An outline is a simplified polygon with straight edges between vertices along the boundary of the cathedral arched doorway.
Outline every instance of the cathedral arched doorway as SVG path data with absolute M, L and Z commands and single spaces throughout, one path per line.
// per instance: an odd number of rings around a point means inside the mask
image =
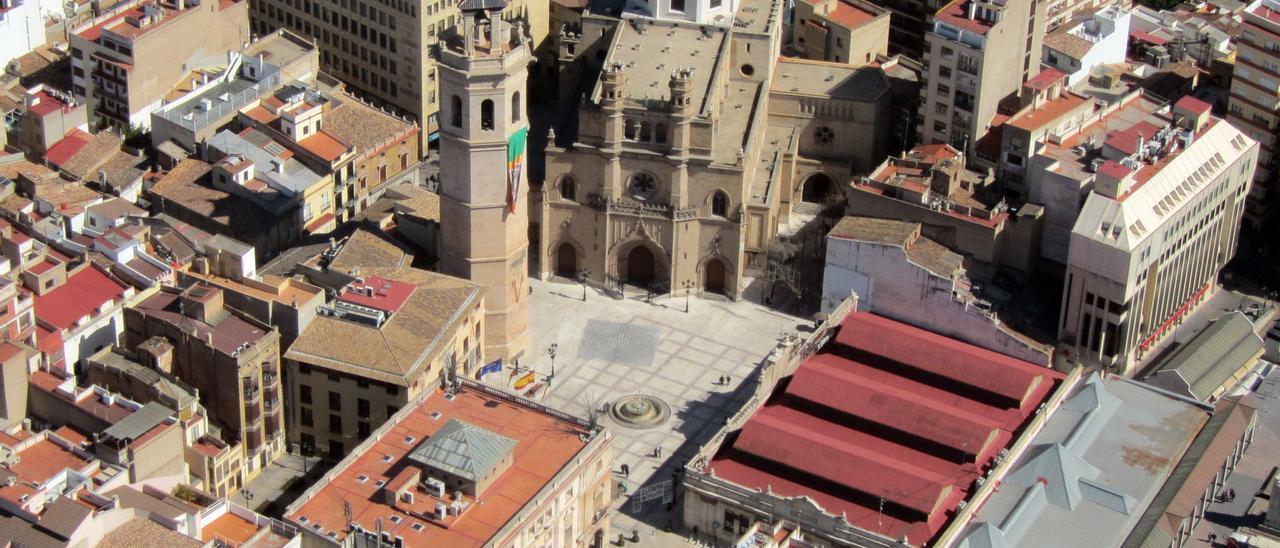
M 835 190 L 835 184 L 830 176 L 821 172 L 810 175 L 803 184 L 802 191 L 802 201 L 810 203 L 824 203 Z
M 726 280 L 727 270 L 723 261 L 719 259 L 711 259 L 706 264 L 704 268 L 704 282 L 703 287 L 705 291 L 720 294 L 725 294 Z
M 558 247 L 557 251 L 555 272 L 559 276 L 572 279 L 576 277 L 578 271 L 577 260 L 577 253 L 572 244 L 565 242 Z
M 643 245 L 638 245 L 627 254 L 627 281 L 635 286 L 648 287 L 655 280 L 655 258 L 651 250 Z

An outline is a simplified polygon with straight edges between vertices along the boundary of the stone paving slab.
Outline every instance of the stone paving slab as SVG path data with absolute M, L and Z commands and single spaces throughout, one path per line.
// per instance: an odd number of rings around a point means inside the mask
M 684 310 L 684 299 L 618 300 L 591 290 L 583 303 L 579 286 L 531 279 L 530 346 L 520 364 L 534 369 L 542 380 L 552 371 L 547 346 L 558 344 L 554 378 L 539 400 L 574 414 L 585 415 L 588 402 L 609 403 L 630 393 L 656 396 L 670 407 L 671 417 L 662 424 L 649 429 L 620 428 L 612 417 L 605 419 L 614 434 L 615 471 L 623 462 L 632 469 L 629 478 L 615 477 L 631 493 L 639 487 L 673 478 L 672 474 L 748 397 L 734 392 L 776 345 L 781 335 L 811 323 L 749 302 L 730 302 L 692 299 L 688 314 Z M 690 545 L 684 539 L 660 531 L 668 519 L 678 526 L 678 508 L 669 512 L 661 501 L 644 503 L 641 512 L 633 512 L 628 495 L 617 496 L 611 541 L 621 532 L 641 531 L 642 546 Z M 717 384 L 721 374 L 731 377 L 728 385 Z M 654 456 L 654 448 L 660 448 L 661 457 Z

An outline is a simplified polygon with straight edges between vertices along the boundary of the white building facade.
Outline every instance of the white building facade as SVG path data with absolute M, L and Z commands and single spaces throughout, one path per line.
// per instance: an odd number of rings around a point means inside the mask
M 1134 155 L 1119 159 L 1110 159 L 1099 165 L 1093 191 L 1088 196 L 1072 231 L 1058 332 L 1066 358 L 1106 367 L 1119 374 L 1135 374 L 1139 359 L 1168 340 L 1180 322 L 1215 290 L 1218 272 L 1233 256 L 1245 203 L 1258 156 L 1258 143 L 1228 124 L 1210 119 L 1206 104 L 1186 98 L 1173 107 L 1173 124 L 1148 138 Z

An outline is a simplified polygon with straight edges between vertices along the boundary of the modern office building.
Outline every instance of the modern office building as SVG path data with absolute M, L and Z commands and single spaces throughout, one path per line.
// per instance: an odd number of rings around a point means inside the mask
M 1002 101 L 1020 91 L 1021 85 L 1039 73 L 1045 29 L 1043 4 L 1035 0 L 954 0 L 936 13 L 931 30 L 925 34 L 926 50 L 923 55 L 926 67 L 926 85 L 920 109 L 921 127 L 919 133 L 922 143 L 947 143 L 967 153 L 992 125 Z
M 309 38 L 319 44 L 321 70 L 344 81 L 349 91 L 382 105 L 418 123 L 425 137 L 432 140 L 439 127 L 437 116 L 442 102 L 438 92 L 438 74 L 433 51 L 449 30 L 460 24 L 461 14 L 456 3 L 437 0 L 418 0 L 327 2 L 308 0 L 266 0 L 252 5 L 253 33 L 262 36 L 282 27 Z M 503 0 L 503 17 L 509 20 L 519 19 L 536 44 L 547 37 L 549 8 L 547 0 Z
M 1091 161 L 1094 182 L 1075 223 L 1070 241 L 1058 336 L 1070 359 L 1125 375 L 1134 373 L 1141 358 L 1170 338 L 1188 313 L 1215 291 L 1218 272 L 1234 255 L 1239 229 L 1260 146 L 1241 131 L 1210 116 L 1210 105 L 1189 96 L 1177 101 L 1163 126 L 1143 122 L 1111 133 Z

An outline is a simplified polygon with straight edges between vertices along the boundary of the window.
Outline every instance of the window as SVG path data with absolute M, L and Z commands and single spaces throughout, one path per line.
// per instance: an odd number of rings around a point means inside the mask
M 710 0 L 710 9 L 714 9 L 718 8 L 722 6 L 722 0 Z
M 952 75 L 952 68 L 945 66 L 939 66 L 939 77 L 944 78 L 950 78 Z
M 386 394 L 390 396 L 394 396 L 398 395 L 399 389 L 398 385 L 386 384 L 384 386 Z
M 486 99 L 481 104 L 481 129 L 487 131 L 491 131 L 495 129 L 494 110 L 494 102 L 490 99 Z
M 629 192 L 633 198 L 643 201 L 651 199 L 656 189 L 656 180 L 653 175 L 643 172 L 633 174 L 628 185 Z
M 945 115 L 948 107 L 945 103 L 939 102 L 935 104 L 935 114 Z
M 566 176 L 561 179 L 560 186 L 560 197 L 565 200 L 572 201 L 576 201 L 576 182 L 572 176 Z
M 387 407 L 386 405 L 386 415 L 388 418 L 392 416 L 396 413 L 398 409 L 394 406 L 392 406 L 388 405 Z
M 729 202 L 729 198 L 727 194 L 722 191 L 717 191 L 713 194 L 712 201 L 712 214 L 721 217 L 727 217 Z
M 450 108 L 451 112 L 451 122 L 454 127 L 462 127 L 462 103 L 460 97 L 456 95 L 451 97 L 451 104 Z
M 357 401 L 357 416 L 363 418 L 368 418 L 370 410 L 370 405 L 368 399 L 359 398 Z
M 833 142 L 835 137 L 834 132 L 830 127 L 822 126 L 815 130 L 815 141 L 820 144 L 829 144 Z
M 358 436 L 361 440 L 369 437 L 371 430 L 370 423 L 365 421 L 360 421 L 357 423 L 358 429 Z
M 672 0 L 670 4 L 671 8 L 670 7 L 671 11 L 677 11 L 681 12 L 685 11 L 685 0 Z
M 334 414 L 329 415 L 329 429 L 330 433 L 339 434 L 342 432 L 342 426 L 341 419 L 340 415 Z
M 668 139 L 668 125 L 661 123 L 657 123 L 655 131 L 655 142 L 659 144 L 666 144 Z
M 337 392 L 331 391 L 329 393 L 329 411 L 341 411 L 341 394 Z
M 300 392 L 299 397 L 301 403 L 308 404 L 312 404 L 312 399 L 311 386 L 307 385 L 299 385 Z
M 342 442 L 335 440 L 329 440 L 329 457 L 332 459 L 337 459 L 345 456 L 345 450 Z
M 512 112 L 511 117 L 513 123 L 519 122 L 521 118 L 521 95 L 519 91 L 513 93 L 511 101 L 511 108 Z
M 303 433 L 300 437 L 300 443 L 302 452 L 307 453 L 314 451 L 315 447 L 315 437 L 311 434 Z
M 304 407 L 301 408 L 300 421 L 301 425 L 305 427 L 312 427 L 314 423 L 313 418 L 313 413 L 311 408 Z

